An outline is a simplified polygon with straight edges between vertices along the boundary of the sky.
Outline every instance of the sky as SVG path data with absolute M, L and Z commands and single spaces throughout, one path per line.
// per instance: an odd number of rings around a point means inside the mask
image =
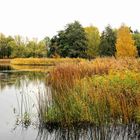
M 6 35 L 20 35 L 24 37 L 43 39 L 46 36 L 53 37 L 51 36 L 56 35 L 58 30 L 63 30 L 66 25 L 67 24 L 77 20 L 85 27 L 91 25 L 98 27 L 99 31 L 102 32 L 109 23 L 113 28 L 118 28 L 123 22 L 127 25 L 132 27 L 133 30 L 137 29 L 140 30 L 140 0 L 0 0 L 0 32 Z

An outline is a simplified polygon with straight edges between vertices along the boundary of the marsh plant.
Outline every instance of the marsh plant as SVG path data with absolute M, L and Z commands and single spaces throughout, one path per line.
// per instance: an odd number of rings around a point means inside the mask
M 117 60 L 113 58 L 109 59 L 109 58 L 102 59 L 100 58 L 93 61 L 82 62 L 76 63 L 70 63 L 60 64 L 53 68 L 47 77 L 45 90 L 39 90 L 36 95 L 37 103 L 35 104 L 36 112 L 38 116 L 39 126 L 39 132 L 37 138 L 40 140 L 52 138 L 57 139 L 63 138 L 64 139 L 85 139 L 106 140 L 110 139 L 120 140 L 133 139 L 138 140 L 140 136 L 139 134 L 140 130 L 140 84 L 139 61 L 134 59 L 134 60 L 129 59 L 123 60 L 121 59 Z M 28 126 L 32 124 L 32 106 L 28 94 L 21 94 L 21 103 L 19 106 L 21 109 L 21 119 L 17 122 L 22 122 L 23 126 Z M 133 66 L 133 70 L 130 68 Z M 134 62 L 134 66 L 132 65 Z
M 31 106 L 30 101 L 29 95 L 25 94 L 27 93 L 22 92 L 21 91 L 20 96 L 15 95 L 17 96 L 18 109 L 14 108 L 14 112 L 16 115 L 16 125 L 20 125 L 21 124 L 22 126 L 28 128 L 26 127 L 30 126 L 31 122 L 31 113 L 32 115 L 31 110 L 32 110 L 31 108 L 32 104 Z
M 53 66 L 57 64 L 68 63 L 78 63 L 83 61 L 87 61 L 85 59 L 77 58 L 14 58 L 16 59 L 12 59 L 10 63 L 13 65 L 31 65 L 36 66 L 34 65 L 40 66 L 44 65 L 49 66 Z
M 71 125 L 75 123 L 82 123 L 80 122 L 95 124 L 98 126 L 105 125 L 117 124 L 121 124 L 140 123 L 140 86 L 139 88 L 140 82 L 140 73 L 136 72 L 139 68 L 137 60 L 133 61 L 135 66 L 134 72 L 129 68 L 133 60 L 127 59 L 129 60 L 117 60 L 113 59 L 111 60 L 107 58 L 109 60 L 107 63 L 106 59 L 99 59 L 94 61 L 88 62 L 82 62 L 78 64 L 62 64 L 57 66 L 54 70 L 50 72 L 50 78 L 48 84 L 51 89 L 52 99 L 52 103 L 49 107 L 47 102 L 38 102 L 43 104 L 43 108 L 40 108 L 43 118 L 40 118 L 40 120 L 43 120 L 43 123 L 50 123 L 54 124 L 58 123 L 61 125 Z M 113 64 L 115 60 L 117 63 Z M 120 70 L 118 68 L 120 64 Z
M 38 124 L 38 115 L 37 113 L 38 109 L 37 102 L 38 94 L 39 94 L 41 90 L 43 94 L 46 91 L 42 91 L 44 90 L 44 86 L 40 79 L 41 74 L 39 75 L 35 75 L 34 79 L 33 77 L 23 79 L 20 81 L 20 85 L 19 89 L 20 93 L 15 93 L 15 94 L 17 101 L 17 107 L 13 110 L 16 116 L 16 125 L 21 125 L 26 128 L 31 125 L 35 125 Z M 33 87 L 34 84 L 37 87 Z M 35 76 L 39 76 L 38 78 Z M 32 84 L 31 82 L 32 80 Z M 32 89 L 33 88 L 35 89 Z
M 78 122 L 87 122 L 94 123 L 98 125 L 107 124 L 127 124 L 133 122 L 139 122 L 140 98 L 140 93 L 139 95 L 140 87 L 139 88 L 140 80 L 140 74 L 133 73 L 129 72 L 124 72 L 126 73 L 108 74 L 110 75 L 99 76 L 87 77 L 80 80 L 77 80 L 73 86 L 68 89 L 68 87 L 67 86 L 66 90 L 62 87 L 60 88 L 60 92 L 56 92 L 58 91 L 58 86 L 57 88 L 52 90 L 53 104 L 53 105 L 48 108 L 48 112 L 46 112 L 46 121 L 68 123 L 68 124 Z

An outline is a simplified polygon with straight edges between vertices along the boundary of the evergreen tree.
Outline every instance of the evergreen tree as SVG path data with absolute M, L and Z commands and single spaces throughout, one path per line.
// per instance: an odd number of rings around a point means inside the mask
M 101 41 L 99 46 L 99 50 L 100 56 L 115 56 L 116 48 L 115 50 L 116 36 L 116 31 L 112 29 L 110 25 L 108 25 L 102 33 L 101 37 Z
M 59 31 L 58 35 L 56 35 L 56 36 L 52 38 L 50 46 L 49 55 L 52 56 L 50 55 L 54 55 L 56 54 L 61 56 L 62 57 L 86 57 L 87 44 L 86 39 L 85 33 L 84 29 L 78 21 L 74 21 L 76 22 L 67 25 L 65 29 L 66 30 Z
M 140 57 L 140 35 L 139 31 L 135 30 L 137 31 L 134 31 L 133 36 L 132 34 L 134 41 L 135 39 L 135 45 L 137 48 L 138 54 Z

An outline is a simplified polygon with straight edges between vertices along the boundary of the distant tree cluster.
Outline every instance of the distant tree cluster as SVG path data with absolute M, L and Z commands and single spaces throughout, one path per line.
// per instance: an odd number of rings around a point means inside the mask
M 0 35 L 0 58 L 9 58 L 26 57 L 47 57 L 47 47 L 49 40 L 48 38 L 43 39 L 43 40 L 38 42 L 37 39 L 34 39 L 30 40 L 27 38 L 25 39 L 18 35 L 19 36 L 12 37 L 10 36 L 6 37 L 5 35 L 1 34 Z
M 94 26 L 82 27 L 82 25 L 77 21 L 74 22 L 66 25 L 64 29 L 60 31 L 54 36 L 50 39 L 47 37 L 40 41 L 38 41 L 35 39 L 31 40 L 27 39 L 26 40 L 24 39 L 20 36 L 11 37 L 11 36 L 6 37 L 2 34 L 0 34 L 0 58 L 6 58 L 27 57 L 66 57 L 75 58 L 79 57 L 91 59 L 95 58 L 99 56 L 102 57 L 106 56 L 123 57 L 125 56 L 130 57 L 136 57 L 140 56 L 140 35 L 139 31 L 132 31 L 131 28 L 126 26 L 127 25 L 123 25 L 118 29 L 114 29 L 109 25 L 106 27 L 104 31 L 100 34 L 98 28 Z
M 123 25 L 118 29 L 114 29 L 109 25 L 106 27 L 104 31 L 100 34 L 98 28 L 93 26 L 86 27 L 84 28 L 78 21 L 74 21 L 76 22 L 67 25 L 64 30 L 58 32 L 58 34 L 53 37 L 50 41 L 49 52 L 49 57 L 82 57 L 90 59 L 94 58 L 98 56 L 102 57 L 106 56 L 123 57 L 125 56 L 130 57 L 135 57 L 139 55 L 140 57 L 140 34 L 138 31 L 134 31 L 134 32 L 128 27 L 124 25 Z

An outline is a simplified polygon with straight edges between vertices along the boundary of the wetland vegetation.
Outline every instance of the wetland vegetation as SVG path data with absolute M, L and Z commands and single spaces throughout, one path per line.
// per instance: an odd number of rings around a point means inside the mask
M 38 132 L 34 131 L 38 140 L 50 139 L 52 137 L 55 139 L 92 139 L 104 140 L 111 139 L 131 139 L 139 140 L 140 134 L 140 95 L 139 91 L 140 77 L 140 60 L 133 58 L 123 58 L 118 59 L 112 58 L 98 58 L 92 61 L 85 60 L 83 61 L 76 61 L 63 63 L 58 64 L 47 71 L 47 67 L 40 66 L 41 69 L 46 69 L 46 71 L 35 71 L 36 66 L 31 66 L 30 70 L 23 66 L 19 65 L 20 69 L 15 67 L 6 65 L 7 66 L 1 65 L 0 70 L 1 70 L 0 79 L 1 77 L 0 85 L 2 94 L 8 87 L 11 93 L 13 85 L 17 89 L 19 93 L 15 92 L 18 99 L 15 100 L 18 104 L 14 106 L 14 109 L 16 129 L 21 126 L 26 128 L 28 130 L 31 126 L 35 126 Z M 39 88 L 42 83 L 44 88 Z M 30 88 L 30 82 L 32 86 Z
M 36 40 L 24 41 L 20 36 L 10 37 L 5 37 L 2 33 L 0 36 L 0 63 L 0 101 L 2 104 L 0 111 L 2 115 L 2 119 L 5 120 L 4 114 L 6 116 L 7 120 L 10 115 L 11 105 L 13 112 L 11 122 L 14 122 L 14 130 L 17 134 L 17 128 L 23 128 L 36 135 L 35 139 L 32 134 L 31 139 L 43 140 L 48 139 L 70 139 L 117 140 L 134 140 L 140 140 L 140 69 L 139 48 L 140 32 L 131 32 L 130 28 L 125 25 L 123 25 L 117 30 L 111 28 L 111 26 L 107 26 L 101 35 L 96 27 L 92 26 L 83 28 L 79 22 L 75 21 L 75 22 L 67 25 L 64 30 L 58 32 L 58 34 L 50 39 L 46 38 L 39 42 Z M 1 119 L 0 123 L 7 132 L 7 125 Z M 3 107 L 8 108 L 7 113 Z M 16 97 L 12 97 L 14 93 Z M 31 128 L 35 126 L 35 130 Z

